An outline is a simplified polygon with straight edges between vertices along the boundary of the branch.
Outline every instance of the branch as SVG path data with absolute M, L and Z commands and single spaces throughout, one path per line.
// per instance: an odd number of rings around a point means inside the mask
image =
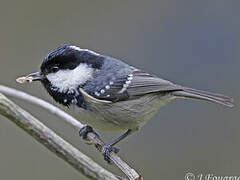
M 25 111 L 10 101 L 4 96 L 0 96 L 0 113 L 7 117 L 34 137 L 41 143 L 43 144 L 63 159 L 72 165 L 73 167 L 82 172 L 84 172 L 88 169 L 86 163 L 88 164 L 89 160 L 88 159 L 84 165 L 83 163 L 86 161 L 81 162 L 75 161 L 79 158 L 80 160 L 83 156 L 89 159 L 81 153 L 82 156 L 78 153 L 76 149 L 52 132 L 48 135 L 53 135 L 44 137 L 40 132 L 42 127 L 46 130 L 51 130 L 43 125 L 43 124 L 39 122 L 33 117 Z M 47 102 L 40 99 L 17 90 L 0 85 L 0 92 L 5 94 L 28 102 L 39 106 L 58 116 L 66 122 L 72 125 L 78 132 L 84 125 L 68 114 L 58 108 Z M 110 158 L 116 166 L 120 168 L 127 176 L 131 180 L 141 180 L 142 178 L 138 173 L 127 164 L 115 153 L 111 151 Z M 87 138 L 91 143 L 93 143 L 98 150 L 101 151 L 103 146 L 104 146 L 104 142 L 100 139 L 93 133 L 88 133 Z M 71 151 L 66 154 L 67 151 L 63 151 L 58 147 L 61 145 L 67 145 L 67 147 L 71 147 Z M 88 171 L 94 174 L 91 178 L 95 178 L 99 179 L 101 178 L 97 176 L 96 171 Z M 48 146 L 56 136 L 60 143 L 55 142 L 48 147 Z M 109 174 L 105 177 L 112 177 L 111 179 L 117 178 Z M 69 157 L 72 161 L 67 161 Z M 21 109 L 23 111 L 17 111 Z M 37 127 L 41 127 L 40 129 Z M 95 163 L 91 160 L 95 165 Z M 31 120 L 27 119 L 30 118 Z M 25 119 L 25 121 L 22 120 Z M 98 172 L 102 171 L 97 171 Z
M 27 112 L 18 106 L 1 94 L 0 95 L 0 114 L 6 117 L 12 121 L 33 137 L 39 142 L 45 146 L 54 153 L 74 167 L 76 169 L 92 179 L 106 179 L 113 180 L 111 179 L 117 180 L 117 178 L 112 174 L 104 169 L 78 150 L 68 143 L 61 138 L 50 129 L 48 128 Z

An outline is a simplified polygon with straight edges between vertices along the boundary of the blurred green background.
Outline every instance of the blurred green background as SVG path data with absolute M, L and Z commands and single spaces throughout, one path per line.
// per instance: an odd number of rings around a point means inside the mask
M 240 0 L 234 0 L 175 0 L 143 1 L 139 0 L 123 1 L 112 1 L 108 0 L 96 1 L 56 1 L 33 1 L 29 0 L 15 1 L 0 0 L 0 83 L 24 91 L 53 103 L 53 101 L 43 88 L 40 83 L 22 85 L 15 82 L 16 77 L 38 70 L 42 60 L 48 52 L 63 43 L 72 43 L 78 46 L 119 58 L 131 64 L 164 78 L 183 85 L 233 96 L 235 100 L 235 108 L 231 109 L 219 105 L 203 102 L 178 100 L 161 109 L 157 115 L 138 132 L 120 144 L 121 150 L 119 154 L 148 179 L 155 179 L 176 180 L 183 179 L 186 172 L 192 172 L 196 174 L 240 175 L 240 141 L 239 96 L 240 87 L 239 74 L 240 62 Z M 44 179 L 61 180 L 85 180 L 86 178 L 77 172 L 67 164 L 46 149 L 5 118 L 0 117 L 0 180 L 40 180 Z M 94 148 L 83 143 L 76 132 L 70 126 L 43 110 L 14 99 L 18 103 L 63 137 L 106 168 L 114 172 L 121 174 L 118 169 L 103 162 L 102 157 Z M 119 134 L 104 133 L 106 141 Z

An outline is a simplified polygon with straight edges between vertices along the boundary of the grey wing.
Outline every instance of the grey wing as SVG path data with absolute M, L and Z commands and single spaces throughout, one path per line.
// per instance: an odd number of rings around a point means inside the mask
M 113 77 L 113 78 L 106 83 L 105 82 L 105 81 L 100 85 L 97 86 L 92 94 L 87 90 L 86 91 L 91 94 L 91 96 L 100 100 L 104 100 L 114 102 L 121 101 L 129 99 L 129 94 L 125 91 L 122 90 L 125 85 L 126 81 L 127 81 L 128 75 L 120 75 L 122 76 L 118 76 L 118 78 Z
M 211 93 L 181 86 L 172 83 L 172 82 L 159 78 L 155 76 L 142 71 L 131 67 L 132 68 L 122 69 L 111 74 L 111 77 L 107 83 L 105 82 L 106 77 L 97 79 L 89 86 L 85 87 L 84 92 L 82 92 L 86 99 L 88 99 L 92 102 L 103 103 L 108 103 L 134 99 L 147 94 L 154 93 L 164 94 L 170 92 L 171 92 L 173 96 L 183 98 L 188 98 L 205 100 L 225 105 L 233 108 L 233 98 L 229 97 L 219 94 Z M 98 85 L 95 84 L 98 83 Z
M 114 102 L 121 101 L 129 99 L 133 99 L 150 93 L 163 92 L 182 90 L 182 87 L 174 84 L 169 81 L 161 79 L 156 76 L 147 73 L 137 69 L 134 69 L 131 73 L 123 74 L 120 76 L 116 77 L 107 84 L 103 84 L 103 85 L 98 91 L 91 95 L 94 97 L 100 100 L 104 100 Z
M 136 71 L 132 74 L 134 74 L 131 85 L 127 88 L 127 91 L 130 96 L 130 97 L 139 96 L 151 93 L 157 92 L 161 93 L 168 92 L 172 92 L 172 95 L 176 97 L 187 98 L 205 100 L 224 105 L 229 107 L 233 107 L 233 98 L 219 94 L 203 91 L 198 90 L 174 84 L 169 81 L 164 80 L 152 75 L 146 73 L 141 71 Z
M 147 73 L 140 70 L 135 70 L 133 73 L 131 82 L 128 87 L 127 90 L 128 94 L 131 96 L 139 96 L 151 93 L 162 92 L 175 91 L 182 90 L 182 87 L 178 85 L 172 83 L 172 82 L 159 78 L 158 77 Z

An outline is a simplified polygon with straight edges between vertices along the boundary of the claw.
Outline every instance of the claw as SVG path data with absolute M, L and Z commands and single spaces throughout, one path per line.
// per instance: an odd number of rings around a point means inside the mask
M 118 153 L 120 150 L 118 147 L 115 147 L 110 144 L 109 145 L 105 145 L 102 150 L 102 154 L 104 158 L 104 160 L 105 160 L 109 163 L 111 163 L 110 154 L 112 152 Z
M 79 131 L 79 136 L 83 138 L 85 141 L 87 138 L 87 134 L 91 132 L 92 133 L 93 133 L 97 136 L 99 137 L 99 134 L 95 131 L 94 130 L 91 126 L 85 125 L 84 124 L 84 128 L 83 126 Z

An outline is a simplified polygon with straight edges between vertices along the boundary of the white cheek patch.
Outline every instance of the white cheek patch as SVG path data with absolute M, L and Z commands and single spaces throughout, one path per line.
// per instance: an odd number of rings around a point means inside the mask
M 78 88 L 78 86 L 84 84 L 86 81 L 91 79 L 93 75 L 93 69 L 86 64 L 81 64 L 72 70 L 59 70 L 59 71 L 55 73 L 51 73 L 46 76 L 47 78 L 51 83 L 54 87 L 59 88 L 57 89 L 61 92 L 65 92 L 69 90 L 74 90 Z

